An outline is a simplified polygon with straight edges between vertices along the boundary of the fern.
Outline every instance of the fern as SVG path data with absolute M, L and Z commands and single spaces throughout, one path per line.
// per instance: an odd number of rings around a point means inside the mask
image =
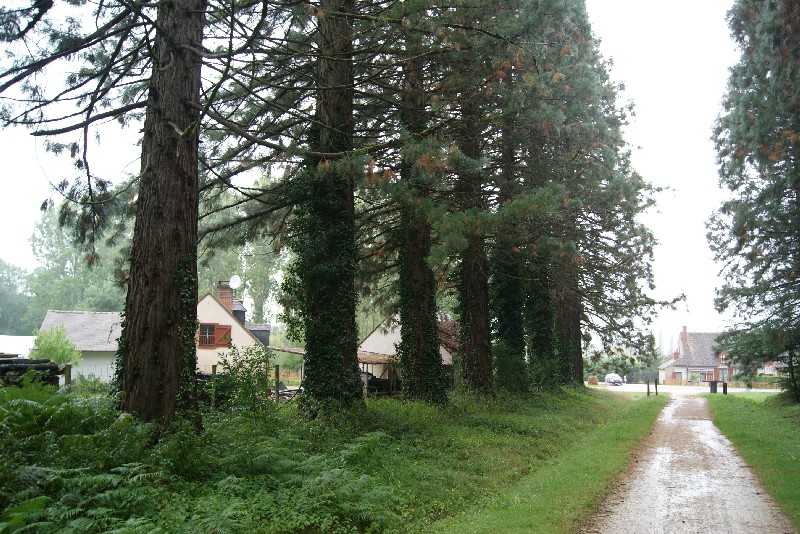
M 16 532 L 23 529 L 27 525 L 37 521 L 45 516 L 45 507 L 49 499 L 45 496 L 41 496 L 32 499 L 26 500 L 12 507 L 6 509 L 0 516 L 0 534 L 4 534 Z

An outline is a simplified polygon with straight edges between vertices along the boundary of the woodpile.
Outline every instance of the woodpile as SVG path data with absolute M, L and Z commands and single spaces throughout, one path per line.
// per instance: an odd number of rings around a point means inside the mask
M 21 385 L 23 375 L 30 371 L 35 372 L 38 380 L 43 383 L 57 386 L 59 383 L 59 375 L 63 373 L 63 369 L 57 364 L 48 359 L 6 358 L 0 358 L 0 377 L 3 386 L 16 385 Z

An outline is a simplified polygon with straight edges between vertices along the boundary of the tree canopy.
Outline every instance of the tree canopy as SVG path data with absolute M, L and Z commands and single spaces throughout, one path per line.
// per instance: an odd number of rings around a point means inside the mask
M 742 354 L 734 345 L 747 346 L 763 360 L 784 357 L 796 365 L 794 354 L 800 340 L 800 225 L 800 104 L 797 86 L 800 75 L 800 5 L 796 2 L 761 2 L 737 0 L 728 15 L 732 34 L 741 51 L 739 62 L 731 69 L 726 97 L 714 131 L 721 184 L 731 192 L 731 198 L 722 204 L 709 222 L 709 239 L 717 260 L 721 262 L 725 283 L 718 291 L 717 308 L 733 310 L 737 319 L 734 332 L 725 338 L 723 345 L 734 353 Z
M 192 325 L 187 296 L 197 294 L 196 246 L 219 258 L 224 244 L 254 248 L 269 243 L 277 255 L 288 247 L 292 263 L 285 273 L 282 295 L 286 319 L 306 345 L 306 396 L 322 403 L 355 405 L 362 396 L 356 357 L 358 299 L 402 319 L 400 351 L 408 397 L 443 403 L 445 377 L 438 352 L 437 309 L 444 298 L 455 300 L 461 332 L 458 376 L 464 386 L 490 394 L 498 386 L 523 391 L 549 383 L 576 383 L 582 379 L 582 349 L 591 337 L 649 354 L 653 338 L 642 332 L 657 303 L 650 299 L 652 236 L 636 219 L 651 203 L 649 185 L 631 169 L 621 129 L 628 113 L 619 106 L 581 0 L 524 2 L 471 0 L 457 5 L 329 0 L 300 5 L 271 2 L 175 2 L 168 4 L 113 0 L 96 5 L 68 4 L 75 14 L 62 25 L 59 4 L 34 2 L 0 10 L 2 38 L 10 44 L 0 77 L 0 94 L 11 94 L 0 115 L 6 123 L 31 126 L 37 135 L 56 137 L 48 146 L 72 157 L 81 178 L 61 184 L 71 203 L 62 209 L 62 222 L 72 223 L 91 261 L 111 215 L 135 214 L 126 313 L 126 333 L 121 354 L 155 351 L 169 368 L 188 355 Z M 96 126 L 111 119 L 143 127 L 141 171 L 123 194 L 91 171 L 88 140 Z M 61 85 L 40 74 L 58 64 L 66 72 Z M 171 313 L 180 319 L 167 330 L 154 327 Z M 165 347 L 161 340 L 176 337 L 184 344 Z M 156 309 L 153 294 L 169 295 Z

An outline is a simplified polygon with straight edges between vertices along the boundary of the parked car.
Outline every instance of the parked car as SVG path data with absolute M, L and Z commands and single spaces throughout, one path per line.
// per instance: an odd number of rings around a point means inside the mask
M 623 380 L 618 374 L 614 373 L 610 373 L 605 376 L 605 381 L 607 385 L 621 385 L 623 384 Z

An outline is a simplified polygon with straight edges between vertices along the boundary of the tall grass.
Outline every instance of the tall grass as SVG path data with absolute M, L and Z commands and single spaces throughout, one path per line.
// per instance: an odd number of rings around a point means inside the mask
M 435 532 L 470 533 L 532 533 L 536 532 L 549 533 L 576 532 L 585 522 L 590 511 L 605 495 L 613 482 L 626 467 L 631 451 L 650 430 L 659 412 L 669 399 L 665 395 L 646 397 L 627 395 L 627 408 L 603 426 L 597 426 L 576 443 L 568 447 L 562 454 L 544 462 L 541 468 L 518 480 L 485 504 L 474 507 L 455 517 L 446 519 L 436 526 Z
M 0 532 L 205 532 L 289 533 L 294 532 L 423 532 L 469 524 L 479 531 L 485 523 L 465 523 L 490 510 L 505 532 L 530 531 L 527 521 L 569 531 L 624 465 L 629 450 L 650 426 L 663 397 L 648 400 L 594 391 L 570 390 L 524 398 L 505 396 L 489 399 L 456 394 L 447 408 L 390 399 L 369 400 L 364 410 L 333 420 L 305 421 L 296 415 L 292 404 L 270 405 L 257 411 L 205 412 L 205 431 L 197 435 L 189 425 L 178 425 L 157 443 L 152 442 L 153 428 L 117 412 L 109 400 L 78 397 L 31 385 L 21 389 L 0 389 Z M 513 510 L 517 496 L 522 504 L 517 512 Z
M 708 395 L 714 423 L 733 444 L 789 518 L 796 529 L 800 532 L 800 406 L 784 403 L 781 396 L 772 396 L 766 400 L 735 396 Z

